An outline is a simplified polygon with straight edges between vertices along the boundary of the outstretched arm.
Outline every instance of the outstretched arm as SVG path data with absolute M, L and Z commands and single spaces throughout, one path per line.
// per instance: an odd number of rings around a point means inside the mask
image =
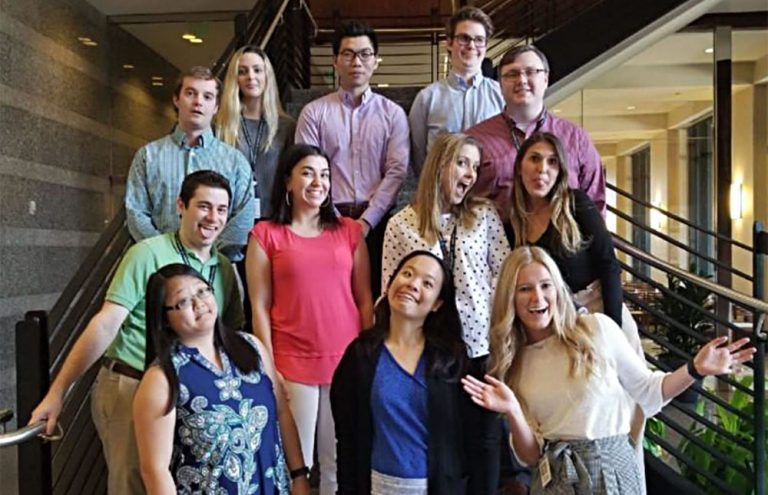
M 726 374 L 733 372 L 733 366 L 751 360 L 756 351 L 754 347 L 743 348 L 749 342 L 749 338 L 743 338 L 724 346 L 728 339 L 726 335 L 712 340 L 702 347 L 692 360 L 696 372 L 703 376 Z M 662 394 L 665 401 L 670 400 L 680 394 L 694 383 L 694 378 L 689 372 L 686 366 L 682 366 L 673 372 L 665 376 L 662 385 Z
M 526 419 L 519 402 L 512 390 L 504 383 L 489 375 L 485 375 L 483 382 L 467 374 L 462 380 L 463 387 L 473 401 L 480 406 L 492 411 L 503 414 L 509 422 L 513 448 L 518 458 L 527 465 L 534 465 L 540 457 L 540 447 L 532 430 Z

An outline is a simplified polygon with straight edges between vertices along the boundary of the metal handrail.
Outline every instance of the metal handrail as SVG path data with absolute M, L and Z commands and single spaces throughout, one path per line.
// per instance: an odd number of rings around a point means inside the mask
M 25 426 L 14 431 L 0 434 L 0 448 L 12 446 L 19 444 L 38 437 L 45 429 L 47 423 L 43 421 L 34 424 Z
M 283 14 L 291 0 L 284 0 L 279 9 L 277 13 L 273 19 L 264 37 L 260 43 L 260 47 L 263 51 L 269 42 L 277 26 L 283 20 Z
M 754 247 L 734 239 L 728 237 L 711 230 L 699 226 L 682 217 L 643 200 L 620 188 L 612 184 L 606 182 L 606 188 L 611 190 L 632 201 L 647 208 L 653 209 L 663 214 L 669 218 L 685 225 L 693 229 L 734 245 L 750 252 L 754 252 Z
M 720 285 L 707 279 L 698 276 L 662 260 L 639 249 L 627 242 L 619 236 L 613 235 L 613 240 L 615 247 L 633 257 L 642 261 L 651 266 L 703 287 L 715 294 L 719 296 L 724 297 L 739 304 L 753 309 L 762 313 L 768 313 L 768 302 L 763 301 L 726 287 Z M 756 331 L 760 332 L 756 324 Z M 761 338 L 765 338 L 764 331 Z

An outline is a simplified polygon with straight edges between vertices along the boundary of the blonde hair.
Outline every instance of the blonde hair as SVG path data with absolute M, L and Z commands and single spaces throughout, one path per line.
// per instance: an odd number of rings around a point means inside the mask
M 267 134 L 261 151 L 269 149 L 272 145 L 278 130 L 278 121 L 280 116 L 285 114 L 280 101 L 274 69 L 269 59 L 263 50 L 256 46 L 248 45 L 236 51 L 230 59 L 226 73 L 220 107 L 216 120 L 216 125 L 219 139 L 232 146 L 237 146 L 239 135 L 241 131 L 241 118 L 242 106 L 240 90 L 238 82 L 238 75 L 240 58 L 246 53 L 254 53 L 263 59 L 265 67 L 265 87 L 261 97 L 262 119 L 266 121 L 267 127 Z
M 583 318 L 579 317 L 572 301 L 571 295 L 554 261 L 541 247 L 521 247 L 514 250 L 505 260 L 501 269 L 493 302 L 490 335 L 490 374 L 505 382 L 514 390 L 518 386 L 520 378 L 519 362 L 516 358 L 519 350 L 527 344 L 526 333 L 515 313 L 515 298 L 517 282 L 520 270 L 524 267 L 536 263 L 543 265 L 550 274 L 557 298 L 550 327 L 554 336 L 565 348 L 570 361 L 569 375 L 573 377 L 578 375 L 589 376 L 597 373 L 604 360 L 595 344 L 592 331 Z
M 418 224 L 419 234 L 429 244 L 434 244 L 439 239 L 440 225 L 440 217 L 444 202 L 442 187 L 443 174 L 459 159 L 461 148 L 466 145 L 474 146 L 482 155 L 482 149 L 480 145 L 473 137 L 460 133 L 453 134 L 442 134 L 435 140 L 426 158 L 412 205 L 416 213 Z M 465 228 L 472 228 L 477 217 L 475 210 L 480 205 L 488 204 L 488 201 L 474 196 L 472 187 L 465 195 L 464 199 L 459 205 L 451 205 L 450 209 Z M 458 178 L 450 171 L 451 188 L 455 187 Z
M 560 169 L 554 185 L 547 196 L 552 208 L 551 220 L 559 238 L 559 242 L 566 254 L 573 254 L 583 249 L 585 243 L 578 225 L 575 220 L 572 212 L 574 199 L 569 187 L 569 169 L 566 156 L 560 141 L 555 135 L 547 132 L 537 132 L 528 138 L 522 145 L 515 159 L 513 183 L 513 205 L 510 215 L 510 221 L 515 237 L 515 244 L 513 248 L 527 244 L 527 231 L 532 210 L 529 195 L 522 181 L 522 164 L 525 156 L 532 146 L 541 142 L 549 144 L 553 149 L 558 160 Z

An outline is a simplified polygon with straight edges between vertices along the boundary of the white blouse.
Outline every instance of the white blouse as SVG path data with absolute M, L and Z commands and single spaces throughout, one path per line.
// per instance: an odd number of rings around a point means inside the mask
M 462 325 L 463 339 L 468 348 L 470 359 L 489 354 L 489 342 L 488 337 L 492 299 L 503 260 L 509 254 L 510 250 L 501 221 L 494 207 L 484 204 L 476 209 L 477 216 L 472 228 L 468 229 L 449 215 L 444 218 L 441 227 L 446 249 L 450 250 L 452 231 L 456 227 L 456 239 L 454 257 L 453 280 L 456 287 L 456 302 Z M 382 263 L 382 293 L 384 293 L 390 277 L 402 258 L 414 250 L 427 250 L 444 259 L 439 241 L 430 246 L 419 234 L 417 214 L 410 204 L 389 220 L 384 237 Z
M 667 374 L 659 371 L 652 372 L 632 348 L 621 330 L 612 319 L 601 313 L 580 316 L 592 329 L 596 346 L 605 360 L 605 366 L 599 375 L 569 377 L 570 361 L 564 345 L 554 336 L 524 347 L 518 359 L 522 359 L 520 384 L 516 392 L 524 405 L 526 417 L 540 445 L 543 446 L 543 440 L 566 440 L 597 439 L 628 433 L 635 402 L 641 406 L 647 418 L 654 415 L 666 404 L 662 395 L 662 381 Z

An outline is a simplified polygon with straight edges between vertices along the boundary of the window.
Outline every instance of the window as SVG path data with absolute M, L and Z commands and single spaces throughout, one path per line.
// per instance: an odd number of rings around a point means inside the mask
M 714 231 L 714 181 L 713 158 L 713 118 L 710 116 L 690 126 L 687 130 L 688 176 L 688 203 L 689 219 L 694 225 Z M 713 237 L 689 227 L 689 247 L 698 254 L 715 257 L 715 245 Z M 702 260 L 697 256 L 690 255 L 691 267 L 695 273 L 706 275 L 712 274 L 714 270 L 713 264 Z
M 631 155 L 632 177 L 632 195 L 638 200 L 650 202 L 650 146 L 647 146 Z M 650 254 L 650 233 L 638 227 L 632 226 L 632 242 L 635 247 L 645 252 Z M 634 201 L 632 203 L 632 218 L 638 223 L 645 226 L 650 226 L 650 212 L 648 208 Z M 632 263 L 635 270 L 645 276 L 650 276 L 650 266 L 636 259 L 632 259 Z

